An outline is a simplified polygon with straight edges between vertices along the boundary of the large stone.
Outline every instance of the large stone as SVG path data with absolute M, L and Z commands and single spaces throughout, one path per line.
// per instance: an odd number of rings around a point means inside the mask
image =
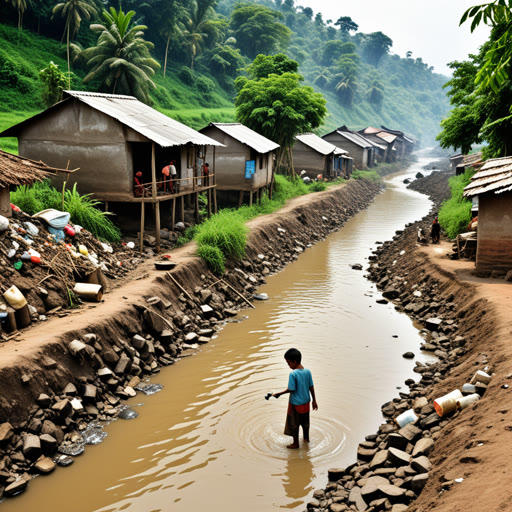
M 432 450 L 435 444 L 433 439 L 429 438 L 421 438 L 415 445 L 411 456 L 415 457 L 423 455 L 428 455 Z
M 328 480 L 332 482 L 335 482 L 342 478 L 345 474 L 345 469 L 343 468 L 332 468 L 328 470 Z
M 442 319 L 438 318 L 430 318 L 425 321 L 425 326 L 428 330 L 433 331 L 437 331 L 441 325 L 443 321 Z
M 87 384 L 84 386 L 84 390 L 82 396 L 84 400 L 84 401 L 93 402 L 96 400 L 97 392 L 97 387 L 92 384 Z
M 411 466 L 416 472 L 420 474 L 423 473 L 427 473 L 432 469 L 432 465 L 428 458 L 425 456 L 418 456 L 420 457 L 413 458 L 411 462 Z
M 354 504 L 359 512 L 365 512 L 368 507 L 361 494 L 361 490 L 359 487 L 355 487 L 351 489 L 348 500 L 350 504 Z
M 33 461 L 39 458 L 42 453 L 41 445 L 40 440 L 38 436 L 33 434 L 28 434 L 24 436 L 22 452 L 25 457 L 26 458 Z
M 124 355 L 122 355 L 119 359 L 113 372 L 119 375 L 120 374 L 124 374 L 129 373 L 130 370 L 132 365 L 132 362 L 130 358 Z
M 436 426 L 441 422 L 441 417 L 436 413 L 438 412 L 434 412 L 426 417 L 421 419 L 419 423 L 419 427 L 424 430 L 428 430 Z
M 50 406 L 51 402 L 51 399 L 47 394 L 41 393 L 36 400 L 37 405 L 42 408 L 46 408 Z
M 382 493 L 382 497 L 386 498 L 392 503 L 403 502 L 406 491 L 405 489 L 389 484 L 378 485 L 378 490 Z
M 357 452 L 357 459 L 361 461 L 368 462 L 370 462 L 373 458 L 379 449 L 375 448 L 366 448 L 362 446 L 359 446 Z
M 400 296 L 400 292 L 396 289 L 392 287 L 388 287 L 382 292 L 382 296 L 385 298 L 392 300 L 397 298 Z
M 406 466 L 410 464 L 411 456 L 405 452 L 401 450 L 394 448 L 388 448 L 388 460 L 394 467 Z
M 422 435 L 422 430 L 414 425 L 410 423 L 404 427 L 399 430 L 398 433 L 402 436 L 407 439 L 408 442 L 413 443 Z
M 214 312 L 213 308 L 206 304 L 204 304 L 199 306 L 202 313 L 205 318 L 208 319 L 212 317 L 214 313 Z
M 55 438 L 58 444 L 62 443 L 64 438 L 64 434 L 61 428 L 53 423 L 53 422 L 49 420 L 44 420 L 41 432 L 43 434 L 47 434 Z
M 426 484 L 429 477 L 429 473 L 423 473 L 413 477 L 411 483 L 411 487 L 412 491 L 418 494 L 422 491 Z
M 58 418 L 63 419 L 68 417 L 72 415 L 73 411 L 70 401 L 66 399 L 62 400 L 60 400 L 52 406 L 52 409 L 56 414 Z
M 115 351 L 111 349 L 108 349 L 103 352 L 102 357 L 105 362 L 111 366 L 115 366 L 119 360 L 119 356 Z
M 421 411 L 421 409 L 427 405 L 428 405 L 428 401 L 426 397 L 422 396 L 422 397 L 417 398 L 414 403 L 413 408 L 416 411 Z
M 43 474 L 47 474 L 51 472 L 55 469 L 56 465 L 54 461 L 51 459 L 47 457 L 42 457 L 36 462 L 35 467 L 39 472 Z
M 69 343 L 68 348 L 69 352 L 74 356 L 76 357 L 84 353 L 85 347 L 86 349 L 86 344 L 79 340 L 74 340 Z
M 8 422 L 7 422 L 0 424 L 0 445 L 3 445 L 8 443 L 12 437 L 14 433 L 12 425 Z
M 386 450 L 382 450 L 377 452 L 373 458 L 370 463 L 370 469 L 373 470 L 380 468 L 386 464 L 388 457 L 388 451 Z
M 400 434 L 396 433 L 393 433 L 388 436 L 387 443 L 388 448 L 393 447 L 391 448 L 396 448 L 400 450 L 405 450 L 409 441 L 405 437 Z
M 8 497 L 16 496 L 26 490 L 28 483 L 28 482 L 25 478 L 21 478 L 7 486 L 4 491 L 4 495 Z
M 48 455 L 52 455 L 56 452 L 57 448 L 57 440 L 51 435 L 47 434 L 43 434 L 38 438 L 40 439 L 41 447 L 43 454 Z

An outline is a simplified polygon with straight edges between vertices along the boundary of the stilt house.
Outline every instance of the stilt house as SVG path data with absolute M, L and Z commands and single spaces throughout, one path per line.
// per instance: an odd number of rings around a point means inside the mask
M 212 123 L 200 130 L 201 134 L 216 141 L 222 146 L 215 151 L 214 164 L 216 171 L 216 184 L 218 192 L 224 192 L 223 196 L 229 197 L 234 191 L 238 193 L 238 205 L 243 204 L 244 194 L 248 192 L 249 200 L 252 205 L 254 193 L 259 198 L 263 189 L 270 186 L 273 180 L 274 166 L 274 151 L 279 148 L 279 145 L 240 123 Z
M 76 91 L 65 91 L 63 100 L 44 111 L 2 132 L 0 136 L 18 137 L 20 154 L 33 159 L 42 159 L 50 165 L 63 168 L 73 166 L 82 169 L 76 179 L 72 176 L 69 185 L 79 180 L 78 189 L 80 193 L 92 193 L 94 198 L 105 202 L 107 209 L 109 201 L 127 203 L 152 202 L 159 206 L 155 208 L 155 220 L 158 245 L 160 229 L 160 202 L 172 200 L 172 224 L 175 216 L 176 198 L 181 198 L 181 216 L 183 221 L 185 196 L 195 199 L 196 219 L 198 215 L 198 193 L 204 191 L 215 200 L 215 169 L 210 170 L 213 176 L 206 187 L 202 180 L 202 168 L 207 148 L 222 146 L 218 142 L 174 120 L 139 101 L 135 97 Z M 172 184 L 160 171 L 173 160 L 177 174 Z M 57 186 L 61 180 L 57 177 L 52 180 Z
M 306 170 L 306 175 L 313 179 L 320 175 L 325 179 L 331 180 L 341 176 L 349 177 L 352 171 L 351 166 L 352 159 L 348 156 L 348 152 L 312 133 L 307 133 L 295 136 L 295 143 L 293 147 L 293 156 L 294 166 L 297 171 L 302 170 Z
M 470 184 L 465 187 L 464 196 L 471 199 L 478 197 L 479 208 L 478 213 L 476 268 L 478 272 L 503 271 L 512 270 L 512 157 L 505 157 L 496 159 L 487 160 L 472 178 Z

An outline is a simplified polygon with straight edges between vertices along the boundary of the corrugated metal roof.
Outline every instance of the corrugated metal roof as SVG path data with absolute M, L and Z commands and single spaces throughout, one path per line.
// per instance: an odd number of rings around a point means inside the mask
M 337 130 L 336 132 L 340 135 L 344 137 L 348 140 L 361 147 L 366 149 L 371 147 L 374 145 L 369 140 L 358 134 L 348 131 L 341 131 Z
M 65 91 L 66 94 L 115 119 L 163 147 L 178 146 L 190 143 L 198 145 L 223 146 L 222 144 L 163 114 L 134 98 L 136 97 L 75 91 Z
M 295 136 L 295 138 L 304 144 L 321 154 L 326 155 L 334 153 L 339 154 L 348 153 L 348 151 L 338 148 L 333 144 L 312 133 L 306 133 Z
M 381 129 L 373 127 L 368 127 L 363 130 L 362 130 L 364 134 L 376 134 L 382 131 Z
M 397 136 L 386 132 L 384 131 L 381 131 L 375 135 L 382 139 L 389 144 L 394 142 L 396 140 Z
M 250 147 L 256 151 L 263 154 L 274 150 L 280 147 L 279 145 L 244 125 L 240 123 L 210 123 L 210 126 L 214 126 L 240 142 Z
M 472 197 L 483 193 L 492 192 L 497 194 L 508 190 L 512 183 L 512 157 L 503 157 L 505 158 L 492 159 L 485 162 L 477 173 L 472 178 L 470 184 L 465 187 L 463 196 L 467 197 Z

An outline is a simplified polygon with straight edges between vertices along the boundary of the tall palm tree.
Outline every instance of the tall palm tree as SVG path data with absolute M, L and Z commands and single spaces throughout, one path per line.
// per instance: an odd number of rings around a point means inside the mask
M 68 74 L 68 88 L 70 88 L 70 42 L 79 28 L 82 19 L 88 19 L 97 12 L 96 7 L 87 0 L 66 0 L 55 5 L 52 11 L 53 15 L 59 14 L 63 17 L 66 17 L 65 32 L 67 36 L 67 52 Z
M 7 0 L 7 4 L 9 2 L 17 9 L 18 13 L 18 29 L 21 30 L 24 11 L 26 10 L 27 6 L 29 0 Z
M 87 60 L 87 64 L 93 68 L 84 79 L 85 83 L 95 80 L 101 80 L 102 86 L 113 93 L 130 94 L 147 103 L 150 101 L 149 88 L 157 88 L 150 78 L 160 66 L 149 54 L 154 45 L 143 38 L 143 31 L 148 28 L 143 25 L 130 25 L 135 12 L 131 11 L 125 14 L 120 7 L 119 13 L 111 6 L 110 13 L 104 10 L 102 14 L 106 25 L 96 24 L 91 25 L 92 30 L 99 33 L 97 46 L 84 50 L 84 55 Z

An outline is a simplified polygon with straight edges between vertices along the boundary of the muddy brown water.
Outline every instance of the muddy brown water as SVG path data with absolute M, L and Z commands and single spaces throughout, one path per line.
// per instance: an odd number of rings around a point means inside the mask
M 1 504 L 2 511 L 147 512 L 168 511 L 259 512 L 282 508 L 294 511 L 304 510 L 315 489 L 325 487 L 328 469 L 353 463 L 358 444 L 382 422 L 380 406 L 398 393 L 407 378 L 416 378 L 413 361 L 402 358 L 403 352 L 414 351 L 417 360 L 427 361 L 429 357 L 419 352 L 420 334 L 408 317 L 395 311 L 392 305 L 378 305 L 375 300 L 381 296 L 361 272 L 350 267 L 359 262 L 365 267 L 376 241 L 390 239 L 398 228 L 425 215 L 431 206 L 425 196 L 404 189 L 403 178 L 415 174 L 429 159 L 421 158 L 406 174 L 388 180 L 388 187 L 369 208 L 348 221 L 342 229 L 306 251 L 278 275 L 272 276 L 259 291 L 269 294 L 269 301 L 255 302 L 256 309 L 243 311 L 197 354 L 163 370 L 150 381 L 164 385 L 163 391 L 151 396 L 139 395 L 128 403 L 140 414 L 135 420 L 116 420 L 105 428 L 109 436 L 99 445 L 86 447 L 85 454 L 76 458 L 72 466 L 32 480 L 26 493 Z M 312 370 L 320 410 L 311 413 L 311 443 L 291 452 L 285 448 L 290 439 L 283 435 L 287 398 L 264 400 L 265 393 L 285 389 L 289 370 L 282 355 L 292 345 L 302 351 L 304 365 Z

